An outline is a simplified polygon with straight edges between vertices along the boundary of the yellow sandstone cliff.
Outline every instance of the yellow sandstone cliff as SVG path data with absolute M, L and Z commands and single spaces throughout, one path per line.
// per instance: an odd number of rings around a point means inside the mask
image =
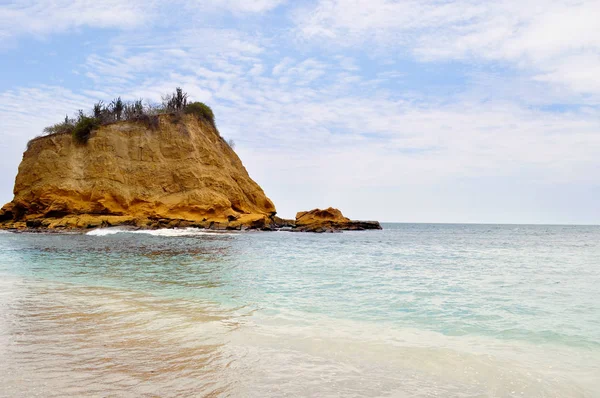
M 236 154 L 211 125 L 190 115 L 167 115 L 158 116 L 158 127 L 152 128 L 137 122 L 120 122 L 100 127 L 92 133 L 87 144 L 79 144 L 68 134 L 57 134 L 32 140 L 23 156 L 15 183 L 13 201 L 5 205 L 0 212 L 1 228 L 41 227 L 46 228 L 87 228 L 101 226 L 126 224 L 146 227 L 200 226 L 220 229 L 261 228 L 269 225 L 276 211 L 274 206 L 257 183 L 252 180 Z

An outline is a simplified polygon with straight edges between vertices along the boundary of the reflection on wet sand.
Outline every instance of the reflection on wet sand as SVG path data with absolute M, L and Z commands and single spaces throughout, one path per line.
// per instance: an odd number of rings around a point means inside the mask
M 3 349 L 0 353 L 0 371 L 3 375 L 3 396 L 83 396 L 104 396 L 112 394 L 139 396 L 189 395 L 206 396 L 226 394 L 232 388 L 235 378 L 229 369 L 236 356 L 226 350 L 226 342 L 231 331 L 240 326 L 233 311 L 224 312 L 208 305 L 182 300 L 162 299 L 133 292 L 102 288 L 83 288 L 69 285 L 48 287 L 42 284 L 15 281 L 5 293 L 17 298 L 3 308 L 1 317 Z

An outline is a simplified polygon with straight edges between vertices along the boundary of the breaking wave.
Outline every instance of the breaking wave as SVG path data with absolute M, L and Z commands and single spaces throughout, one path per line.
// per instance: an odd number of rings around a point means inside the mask
M 106 236 L 118 234 L 140 234 L 165 237 L 201 236 L 202 235 L 229 235 L 227 236 L 235 235 L 235 233 L 228 232 L 208 231 L 203 229 L 195 228 L 165 229 L 149 230 L 135 230 L 118 227 L 110 227 L 108 228 L 101 228 L 90 231 L 85 235 L 94 236 Z

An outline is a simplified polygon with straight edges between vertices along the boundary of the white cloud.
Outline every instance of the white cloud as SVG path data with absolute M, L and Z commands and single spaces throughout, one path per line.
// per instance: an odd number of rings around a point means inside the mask
M 530 71 L 535 79 L 563 85 L 579 93 L 600 93 L 597 76 L 592 76 L 593 70 L 600 70 L 600 30 L 597 25 L 600 12 L 600 0 L 557 0 L 553 1 L 533 0 L 529 1 L 505 0 L 490 2 L 467 0 L 444 2 L 433 0 L 416 1 L 364 0 L 320 0 L 316 8 L 298 14 L 298 28 L 302 37 L 310 39 L 329 39 L 339 44 L 354 45 L 362 43 L 405 47 L 422 60 L 429 61 L 442 60 L 482 60 L 506 62 L 518 68 Z
M 340 206 L 354 217 L 378 217 L 389 220 L 438 221 L 483 221 L 476 218 L 467 219 L 468 209 L 459 214 L 451 214 L 452 204 L 436 204 L 449 206 L 443 210 L 430 209 L 446 218 L 433 218 L 417 204 L 405 209 L 399 205 L 407 199 L 422 195 L 412 190 L 428 191 L 441 186 L 448 192 L 436 193 L 443 198 L 464 190 L 475 191 L 465 180 L 485 181 L 490 185 L 506 186 L 505 180 L 527 187 L 543 185 L 554 187 L 571 184 L 592 187 L 600 177 L 599 113 L 555 114 L 530 110 L 504 103 L 470 103 L 460 102 L 449 105 L 431 103 L 423 106 L 381 99 L 354 97 L 336 99 L 332 96 L 307 104 L 268 104 L 260 110 L 253 110 L 253 140 L 270 143 L 265 147 L 245 140 L 244 125 L 225 126 L 226 135 L 239 128 L 240 133 L 232 136 L 240 145 L 242 156 L 248 168 L 271 196 L 283 214 L 290 215 L 299 208 L 333 205 Z M 537 204 L 551 202 L 552 198 L 538 198 Z M 351 197 L 362 199 L 362 203 L 352 203 Z M 495 204 L 500 209 L 503 202 L 498 198 Z M 524 195 L 522 191 L 514 191 L 512 195 Z M 432 200 L 422 196 L 420 200 Z
M 162 24 L 173 18 L 172 23 L 179 24 L 185 19 L 187 27 L 207 19 L 206 10 L 216 14 L 231 13 L 239 16 L 264 13 L 274 9 L 287 0 L 256 0 L 252 1 L 236 0 L 208 0 L 199 2 L 194 0 L 178 0 L 164 4 L 156 0 L 106 0 L 102 1 L 88 0 L 9 0 L 0 4 L 0 42 L 15 38 L 22 35 L 32 35 L 38 37 L 44 37 L 49 34 L 59 33 L 85 27 L 98 28 L 114 28 L 126 30 L 132 30 L 149 27 L 156 24 Z M 186 15 L 183 17 L 176 15 L 182 12 Z
M 256 74 L 261 66 L 259 56 L 263 51 L 259 38 L 249 37 L 235 30 L 223 29 L 198 28 L 196 29 L 185 29 L 172 34 L 155 37 L 151 34 L 126 35 L 115 38 L 109 52 L 101 54 L 90 54 L 81 68 L 103 91 L 132 98 L 143 97 L 153 100 L 159 100 L 161 95 L 171 91 L 174 86 L 185 86 L 188 91 L 199 93 L 204 100 L 209 98 L 207 89 L 213 89 L 217 82 L 231 79 L 246 70 L 247 65 L 251 63 L 256 67 L 249 72 Z M 200 81 L 204 88 L 197 85 Z
M 22 137 L 26 140 L 31 138 L 35 135 L 40 134 L 43 127 L 52 122 L 58 122 L 64 118 L 65 113 L 72 115 L 79 109 L 88 107 L 92 99 L 88 96 L 75 93 L 70 90 L 56 86 L 43 85 L 32 88 L 22 88 L 0 92 L 0 132 L 13 138 Z
M 284 69 L 286 69 L 289 65 L 293 63 L 294 61 L 293 59 L 289 57 L 285 57 L 285 58 L 275 65 L 272 70 L 272 74 L 276 76 L 280 75 Z
M 596 52 L 570 56 L 554 60 L 552 67 L 540 68 L 541 72 L 534 76 L 535 80 L 559 84 L 565 84 L 574 91 L 587 94 L 600 94 L 600 79 L 599 75 L 600 67 L 600 53 Z
M 246 0 L 213 0 L 209 1 L 203 1 L 196 5 L 202 7 L 216 9 L 226 9 L 236 13 L 260 13 L 272 10 L 273 9 L 286 2 L 288 0 L 254 0 L 250 1 Z
M 150 19 L 154 8 L 152 1 L 131 1 L 107 0 L 102 2 L 91 0 L 21 0 L 0 4 L 0 38 L 7 38 L 27 34 L 38 36 L 42 36 L 52 33 L 59 33 L 71 29 L 83 27 L 132 29 L 140 26 Z
M 253 65 L 252 69 L 248 72 L 249 75 L 254 76 L 260 76 L 264 71 L 264 67 L 262 64 L 258 63 L 254 65 Z

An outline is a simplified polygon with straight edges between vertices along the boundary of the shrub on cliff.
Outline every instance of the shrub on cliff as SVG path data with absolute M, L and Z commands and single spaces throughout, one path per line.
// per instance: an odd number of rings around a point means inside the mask
M 180 112 L 186 108 L 187 104 L 188 94 L 184 92 L 180 87 L 177 87 L 174 93 L 162 97 L 162 107 L 168 112 Z
M 103 101 L 99 101 L 98 103 L 94 104 L 93 109 L 93 114 L 94 118 L 99 119 L 101 119 L 103 115 L 106 111 L 106 107 L 104 106 Z
M 142 99 L 129 103 L 125 103 L 123 108 L 124 116 L 124 120 L 130 120 L 134 121 L 138 119 L 145 114 L 143 103 Z
M 214 114 L 211 108 L 207 105 L 201 102 L 194 102 L 187 105 L 185 109 L 185 114 L 191 114 L 195 115 L 198 119 L 202 119 L 207 121 L 216 129 Z
M 76 142 L 82 144 L 86 144 L 92 131 L 100 125 L 100 123 L 98 119 L 80 114 L 79 118 L 72 131 L 72 135 Z
M 65 120 L 63 122 L 55 124 L 51 126 L 45 127 L 43 131 L 46 134 L 54 134 L 67 133 L 71 133 L 75 125 L 75 120 L 71 119 L 67 116 L 65 116 Z
M 122 102 L 121 97 L 118 97 L 118 98 L 112 101 L 110 107 L 112 112 L 115 116 L 117 121 L 121 121 L 121 116 L 123 112 L 125 105 L 123 101 Z
M 104 105 L 103 101 L 100 101 L 94 105 L 92 112 L 93 117 L 101 124 L 106 125 L 115 122 L 116 117 L 111 104 L 107 105 Z
M 122 100 L 120 96 L 107 104 L 101 101 L 94 104 L 90 114 L 85 114 L 81 109 L 75 119 L 67 116 L 63 122 L 44 128 L 44 133 L 48 135 L 64 133 L 72 134 L 73 138 L 79 143 L 86 143 L 92 130 L 102 125 L 107 125 L 124 120 L 143 124 L 153 130 L 158 129 L 160 124 L 159 115 L 167 114 L 171 116 L 171 122 L 178 123 L 181 119 L 183 114 L 192 114 L 199 120 L 204 120 L 216 129 L 214 113 L 209 106 L 201 102 L 188 103 L 188 94 L 179 87 L 172 93 L 164 96 L 162 104 L 143 103 L 142 99 L 131 102 Z

